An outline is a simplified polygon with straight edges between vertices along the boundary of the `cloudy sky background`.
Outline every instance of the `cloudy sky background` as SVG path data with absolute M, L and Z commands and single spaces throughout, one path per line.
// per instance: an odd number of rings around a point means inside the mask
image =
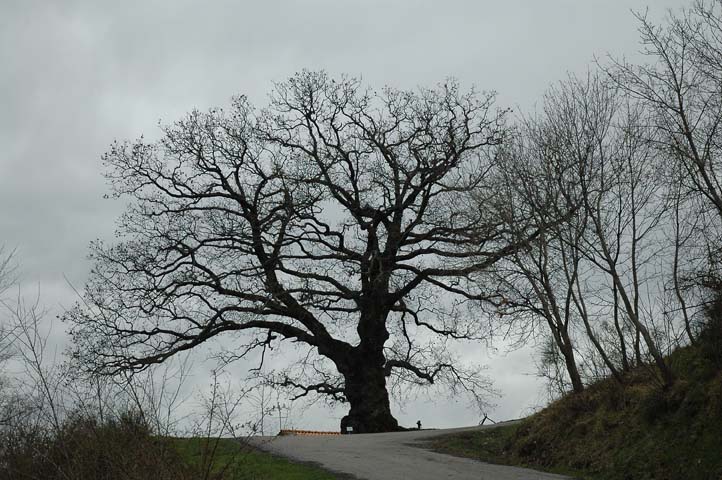
M 172 122 L 190 109 L 226 105 L 233 94 L 246 93 L 255 104 L 263 105 L 271 85 L 304 68 L 361 76 L 368 85 L 408 88 L 432 85 L 453 75 L 465 86 L 498 91 L 500 105 L 531 112 L 550 83 L 561 79 L 569 72 L 583 73 L 597 55 L 638 57 L 637 24 L 630 11 L 643 11 L 649 5 L 651 18 L 661 18 L 667 9 L 688 5 L 684 0 L 453 0 L 359 1 L 331 0 L 283 1 L 140 1 L 136 2 L 0 0 L 0 245 L 17 249 L 23 293 L 38 292 L 52 319 L 77 298 L 68 282 L 82 289 L 90 265 L 85 258 L 91 239 L 112 239 L 115 220 L 123 208 L 120 202 L 101 198 L 109 191 L 101 174 L 100 156 L 113 139 L 130 139 L 143 134 L 152 139 L 158 135 L 157 121 Z M 500 349 L 464 348 L 470 360 L 489 364 L 489 374 L 502 394 L 490 416 L 494 419 L 515 418 L 542 404 L 544 396 L 528 349 L 507 353 Z M 462 403 L 421 399 L 394 411 L 402 424 L 414 424 L 420 417 L 425 425 L 439 427 L 472 424 L 479 418 Z M 295 421 L 298 427 L 336 428 L 343 411 L 313 408 Z M 62 325 L 55 325 L 54 341 L 63 346 Z M 200 374 L 190 380 L 205 386 L 208 378 Z

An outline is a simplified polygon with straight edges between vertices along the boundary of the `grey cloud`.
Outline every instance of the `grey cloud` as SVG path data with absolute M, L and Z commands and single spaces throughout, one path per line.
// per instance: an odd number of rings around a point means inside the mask
M 463 83 L 499 91 L 502 105 L 532 107 L 550 82 L 563 77 L 566 71 L 583 71 L 593 56 L 607 51 L 634 56 L 637 50 L 635 24 L 628 10 L 642 10 L 648 2 L 657 17 L 667 8 L 685 5 L 683 0 L 544 1 L 533 0 L 363 1 L 316 0 L 302 1 L 145 1 L 127 2 L 65 1 L 49 2 L 9 0 L 0 4 L 0 243 L 19 247 L 25 283 L 39 285 L 50 305 L 70 305 L 74 297 L 62 275 L 81 287 L 89 266 L 84 260 L 87 244 L 96 237 L 112 239 L 114 221 L 123 205 L 100 198 L 107 190 L 102 177 L 99 157 L 113 139 L 157 135 L 157 119 L 172 121 L 191 108 L 226 104 L 231 95 L 244 92 L 260 105 L 272 84 L 303 68 L 324 68 L 333 73 L 361 74 L 370 85 L 410 87 L 435 83 L 453 75 Z M 498 417 L 517 416 L 537 399 L 538 382 L 519 372 L 529 360 L 528 351 L 514 360 L 482 357 L 503 390 Z M 441 419 L 439 426 L 474 422 L 470 413 L 461 407 Z M 434 410 L 422 401 L 408 407 L 408 421 L 417 415 L 428 418 Z M 325 414 L 319 409 L 307 422 L 318 421 Z

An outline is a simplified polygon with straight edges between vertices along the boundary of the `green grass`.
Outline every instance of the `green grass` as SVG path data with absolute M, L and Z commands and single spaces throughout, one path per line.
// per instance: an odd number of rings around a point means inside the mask
M 441 437 L 431 443 L 431 447 L 438 451 L 493 463 L 522 466 L 594 480 L 679 480 L 722 480 L 722 370 L 719 361 L 699 347 L 684 347 L 667 358 L 678 380 L 671 389 L 663 390 L 649 369 L 641 369 L 627 374 L 624 387 L 609 378 L 589 387 L 581 394 L 568 395 L 520 423 L 487 430 Z
M 197 438 L 176 438 L 171 440 L 183 460 L 202 475 L 209 471 L 208 479 L 237 480 L 333 480 L 340 477 L 312 465 L 296 463 L 280 457 L 243 445 L 233 439 L 212 439 L 208 440 Z

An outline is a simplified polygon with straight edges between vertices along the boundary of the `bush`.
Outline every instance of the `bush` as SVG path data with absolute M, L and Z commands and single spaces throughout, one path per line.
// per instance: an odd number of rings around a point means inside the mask
M 653 424 L 663 420 L 676 412 L 684 401 L 686 391 L 682 388 L 669 391 L 652 387 L 647 390 L 641 398 L 640 403 L 641 415 L 645 422 L 649 424 Z
M 129 480 L 153 479 L 157 480 L 193 478 L 191 473 L 170 443 L 161 438 L 153 436 L 150 428 L 140 415 L 130 412 L 114 418 L 103 419 L 83 414 L 70 415 L 59 428 L 42 428 L 27 424 L 7 428 L 0 435 L 0 478 L 63 480 L 87 479 L 110 480 L 120 479 Z
M 707 307 L 707 318 L 699 337 L 699 341 L 704 357 L 713 362 L 717 369 L 722 368 L 722 292 L 717 294 L 716 299 Z

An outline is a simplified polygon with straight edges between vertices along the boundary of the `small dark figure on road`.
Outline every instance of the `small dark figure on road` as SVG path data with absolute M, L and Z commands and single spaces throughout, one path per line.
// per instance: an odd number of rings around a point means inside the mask
M 417 422 L 417 429 L 420 430 L 421 430 L 422 425 L 420 420 L 418 421 Z

